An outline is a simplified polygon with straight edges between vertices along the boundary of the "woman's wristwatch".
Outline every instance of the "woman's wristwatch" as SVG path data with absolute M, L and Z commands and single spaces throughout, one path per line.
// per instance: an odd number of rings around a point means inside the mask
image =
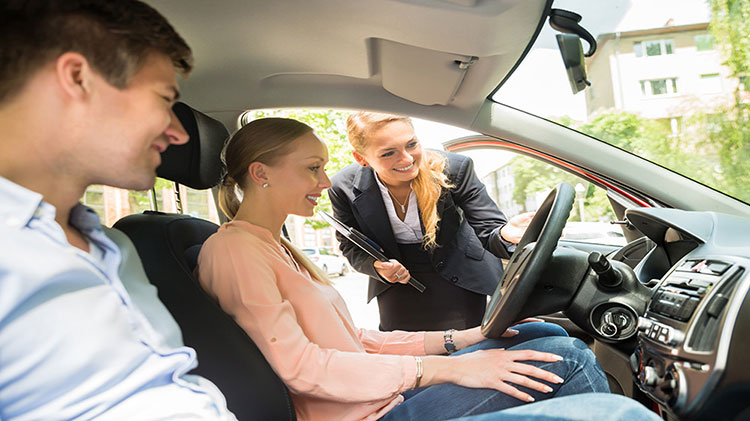
M 445 331 L 444 332 L 444 347 L 447 353 L 451 354 L 457 351 L 456 345 L 455 344 L 453 340 L 453 333 L 457 330 L 453 329 L 449 329 Z

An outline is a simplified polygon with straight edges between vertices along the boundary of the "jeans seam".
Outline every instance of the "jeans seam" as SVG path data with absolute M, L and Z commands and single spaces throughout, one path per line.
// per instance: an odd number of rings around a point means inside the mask
M 474 413 L 475 410 L 483 405 L 496 396 L 497 395 L 491 395 L 493 396 L 489 396 L 481 402 L 470 408 L 461 414 L 461 417 L 472 415 L 478 415 Z M 500 392 L 498 393 L 502 393 L 504 392 Z

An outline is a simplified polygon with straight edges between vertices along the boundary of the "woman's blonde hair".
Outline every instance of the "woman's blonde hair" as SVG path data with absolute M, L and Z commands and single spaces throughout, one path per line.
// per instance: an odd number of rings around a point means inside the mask
M 296 120 L 283 118 L 264 118 L 252 121 L 234 133 L 224 147 L 222 156 L 227 172 L 219 188 L 219 206 L 222 211 L 229 219 L 233 219 L 236 215 L 241 202 L 236 193 L 238 188 L 245 194 L 248 190 L 248 167 L 254 162 L 259 162 L 271 166 L 276 164 L 285 155 L 290 151 L 290 146 L 292 142 L 305 134 L 312 132 L 312 128 L 305 124 Z M 330 284 L 328 277 L 300 250 L 281 235 L 281 242 L 292 254 L 294 259 L 307 269 L 313 279 L 325 284 Z
M 436 240 L 437 228 L 440 218 L 437 212 L 437 203 L 444 189 L 449 189 L 453 187 L 449 182 L 448 177 L 444 172 L 446 161 L 444 157 L 436 152 L 424 149 L 417 176 L 412 183 L 412 187 L 416 195 L 425 231 L 423 242 L 424 248 L 431 249 L 438 246 Z M 368 145 L 368 137 L 388 124 L 399 121 L 409 124 L 413 128 L 412 122 L 409 117 L 389 114 L 369 112 L 359 112 L 348 115 L 347 124 L 348 139 L 354 150 L 363 155 Z

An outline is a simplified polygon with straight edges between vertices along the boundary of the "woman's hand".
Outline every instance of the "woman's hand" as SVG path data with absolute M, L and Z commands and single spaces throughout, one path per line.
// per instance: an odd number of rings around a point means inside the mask
M 429 383 L 433 384 L 445 382 L 451 382 L 465 387 L 476 388 L 491 388 L 526 402 L 534 401 L 533 397 L 526 393 L 519 390 L 510 383 L 545 393 L 551 392 L 552 388 L 536 379 L 556 384 L 562 383 L 563 379 L 552 373 L 521 361 L 533 361 L 554 362 L 562 360 L 560 356 L 549 353 L 530 350 L 509 351 L 498 349 L 481 350 L 458 356 L 434 360 L 439 357 L 425 358 L 425 374 L 430 376 Z
M 535 215 L 535 212 L 527 212 L 515 216 L 508 221 L 500 230 L 500 234 L 503 239 L 514 244 L 518 244 L 529 225 L 529 224 Z
M 399 261 L 392 259 L 387 262 L 374 261 L 374 267 L 379 275 L 389 282 L 396 283 L 406 284 L 410 278 L 409 272 Z

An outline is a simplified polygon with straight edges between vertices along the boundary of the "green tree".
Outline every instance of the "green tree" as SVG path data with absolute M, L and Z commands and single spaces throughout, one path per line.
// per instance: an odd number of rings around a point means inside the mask
M 523 206 L 525 211 L 534 211 L 534 209 L 526 209 L 526 199 L 539 193 L 543 193 L 562 182 L 566 182 L 574 186 L 580 183 L 586 187 L 583 196 L 584 204 L 586 211 L 586 219 L 593 220 L 603 220 L 614 219 L 614 215 L 607 199 L 605 190 L 601 189 L 573 174 L 555 167 L 537 159 L 530 158 L 519 154 L 511 160 L 509 164 L 513 173 L 514 185 L 513 200 Z M 570 220 L 582 220 L 578 205 L 571 210 Z
M 725 63 L 732 71 L 733 75 L 743 75 L 750 72 L 750 26 L 750 0 L 709 0 L 711 11 L 710 29 L 726 59 Z
M 346 120 L 348 112 L 336 110 L 281 109 L 274 110 L 259 110 L 252 113 L 249 120 L 267 117 L 276 117 L 291 118 L 305 123 L 312 127 L 319 138 L 326 143 L 329 153 L 329 162 L 326 166 L 327 175 L 331 176 L 344 167 L 354 162 L 347 136 L 346 127 Z M 331 205 L 327 191 L 324 191 L 318 203 L 317 209 L 331 212 Z M 327 227 L 327 223 L 314 219 L 307 218 L 306 223 L 316 229 Z
M 736 100 L 733 107 L 716 110 L 712 113 L 699 113 L 694 116 L 693 123 L 704 135 L 700 141 L 715 154 L 718 165 L 713 170 L 714 179 L 722 186 L 722 191 L 750 203 L 750 118 L 747 104 L 740 93 L 746 90 L 750 69 L 750 0 L 709 0 L 712 14 L 710 28 L 725 59 L 724 64 L 730 68 L 733 75 L 742 81 L 735 95 Z

